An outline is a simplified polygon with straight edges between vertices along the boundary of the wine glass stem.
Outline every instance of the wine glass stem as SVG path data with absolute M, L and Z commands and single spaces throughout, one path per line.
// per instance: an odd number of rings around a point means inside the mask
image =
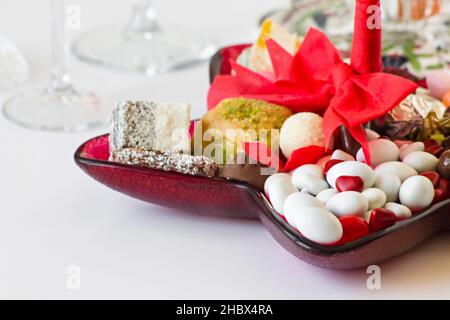
M 134 3 L 131 16 L 126 27 L 126 31 L 131 31 L 137 33 L 153 33 L 159 30 L 159 27 L 157 22 L 156 15 L 154 8 L 154 0 L 135 0 Z
M 49 88 L 50 91 L 65 91 L 71 89 L 71 84 L 70 77 L 67 66 L 67 36 L 66 23 L 65 0 L 51 0 L 52 10 L 52 57 L 51 78 Z

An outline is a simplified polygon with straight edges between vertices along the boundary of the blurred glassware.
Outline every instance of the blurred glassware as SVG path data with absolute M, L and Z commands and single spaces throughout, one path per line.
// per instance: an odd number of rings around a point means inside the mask
M 265 16 L 262 20 L 266 18 L 271 18 L 278 22 L 291 31 L 303 36 L 311 27 L 319 29 L 326 33 L 338 48 L 343 51 L 349 51 L 349 43 L 351 43 L 351 36 L 353 29 L 353 14 L 354 0 L 292 0 L 290 8 L 273 12 Z
M 405 30 L 409 29 L 414 31 L 417 26 L 427 22 L 427 20 L 433 17 L 440 17 L 439 15 L 442 9 L 441 7 L 444 0 L 398 0 L 394 1 L 383 1 L 381 2 L 385 23 L 385 27 L 392 28 L 396 26 L 399 30 Z
M 116 25 L 99 27 L 89 31 L 76 40 L 72 48 L 74 55 L 86 62 L 121 71 L 135 72 L 152 75 L 189 66 L 209 58 L 217 49 L 207 37 L 189 32 L 187 26 L 175 26 L 162 24 L 157 20 L 153 0 L 135 0 L 130 18 L 126 26 Z
M 21 93 L 13 97 L 6 101 L 3 110 L 4 115 L 11 121 L 24 127 L 43 130 L 60 131 L 69 131 L 82 130 L 97 126 L 104 123 L 106 119 L 105 115 L 102 111 L 99 100 L 93 93 L 78 91 L 72 86 L 67 67 L 67 40 L 65 0 L 51 0 L 52 8 L 52 39 L 53 43 L 52 54 L 53 57 L 50 82 L 45 89 L 33 90 L 29 90 Z
M 384 52 L 388 54 L 404 55 L 408 60 L 405 66 L 414 74 L 418 76 L 423 76 L 428 72 L 432 70 L 449 68 L 450 60 L 450 34 L 448 8 L 449 0 L 398 0 L 394 1 L 382 0 L 383 22 L 384 34 L 383 32 Z
M 428 71 L 436 69 L 448 68 L 450 63 L 450 27 L 449 0 L 381 0 L 383 23 L 383 54 L 387 56 L 398 56 L 405 57 L 403 65 L 396 67 L 406 67 L 417 76 L 422 76 Z M 312 27 L 317 28 L 325 32 L 340 50 L 344 53 L 350 50 L 353 25 L 353 14 L 354 0 L 292 0 L 290 9 L 277 11 L 265 16 L 264 18 L 270 17 L 283 25 L 293 32 L 303 35 Z
M 19 85 L 23 83 L 28 79 L 29 73 L 29 68 L 26 60 L 16 47 L 4 36 L 0 35 L 0 88 L 10 88 Z

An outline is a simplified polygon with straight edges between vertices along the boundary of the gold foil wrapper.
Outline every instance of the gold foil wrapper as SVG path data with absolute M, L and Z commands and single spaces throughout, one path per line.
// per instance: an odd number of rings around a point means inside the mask
M 427 117 L 424 122 L 424 124 L 417 137 L 418 140 L 424 140 L 431 139 L 435 140 L 441 144 L 450 134 L 450 114 L 446 113 L 441 119 L 432 111 Z
M 427 90 L 419 89 L 415 94 L 411 94 L 406 98 L 396 107 L 386 115 L 372 122 L 372 126 L 376 131 L 393 139 L 398 139 L 425 140 L 420 137 L 429 137 L 433 135 L 429 133 L 435 131 L 436 126 L 443 126 L 437 123 L 446 123 L 444 115 L 446 108 L 442 103 L 429 95 Z

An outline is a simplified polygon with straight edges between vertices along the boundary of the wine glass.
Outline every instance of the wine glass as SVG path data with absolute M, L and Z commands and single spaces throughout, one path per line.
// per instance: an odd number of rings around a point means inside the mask
M 65 0 L 51 0 L 52 12 L 52 64 L 49 84 L 43 89 L 25 91 L 7 100 L 3 108 L 4 115 L 11 121 L 24 127 L 35 129 L 55 131 L 71 131 L 88 129 L 103 124 L 106 118 L 99 100 L 95 94 L 77 90 L 72 85 L 67 67 L 67 35 L 65 15 Z
M 130 18 L 125 26 L 119 25 L 104 26 L 88 31 L 76 40 L 72 48 L 74 54 L 83 61 L 113 69 L 140 73 L 152 75 L 188 66 L 208 58 L 214 53 L 216 49 L 209 39 L 201 35 L 189 32 L 184 26 L 180 27 L 162 24 L 157 20 L 154 8 L 153 0 L 135 0 Z
M 29 69 L 28 64 L 26 60 L 16 47 L 4 36 L 0 35 L 0 88 L 6 88 L 13 87 L 17 85 L 21 84 L 27 80 L 29 73 Z

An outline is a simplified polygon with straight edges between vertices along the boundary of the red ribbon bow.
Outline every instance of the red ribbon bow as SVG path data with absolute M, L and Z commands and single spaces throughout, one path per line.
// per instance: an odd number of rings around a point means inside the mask
M 231 63 L 236 75 L 224 75 L 216 78 L 208 92 L 208 109 L 212 108 L 225 98 L 240 97 L 264 100 L 268 102 L 288 107 L 294 112 L 324 112 L 324 135 L 327 148 L 331 145 L 335 131 L 341 126 L 345 126 L 353 137 L 362 145 L 367 162 L 371 164 L 368 143 L 363 125 L 380 117 L 390 111 L 418 87 L 414 82 L 394 75 L 381 72 L 381 28 L 371 30 L 367 24 L 368 14 L 373 5 L 379 8 L 379 0 L 360 0 L 356 2 L 355 23 L 355 30 L 352 49 L 351 66 L 343 62 L 339 52 L 323 33 L 315 29 L 309 31 L 295 56 L 293 56 L 272 40 L 267 40 L 267 46 L 274 70 L 273 78 L 261 75 L 232 61 Z

